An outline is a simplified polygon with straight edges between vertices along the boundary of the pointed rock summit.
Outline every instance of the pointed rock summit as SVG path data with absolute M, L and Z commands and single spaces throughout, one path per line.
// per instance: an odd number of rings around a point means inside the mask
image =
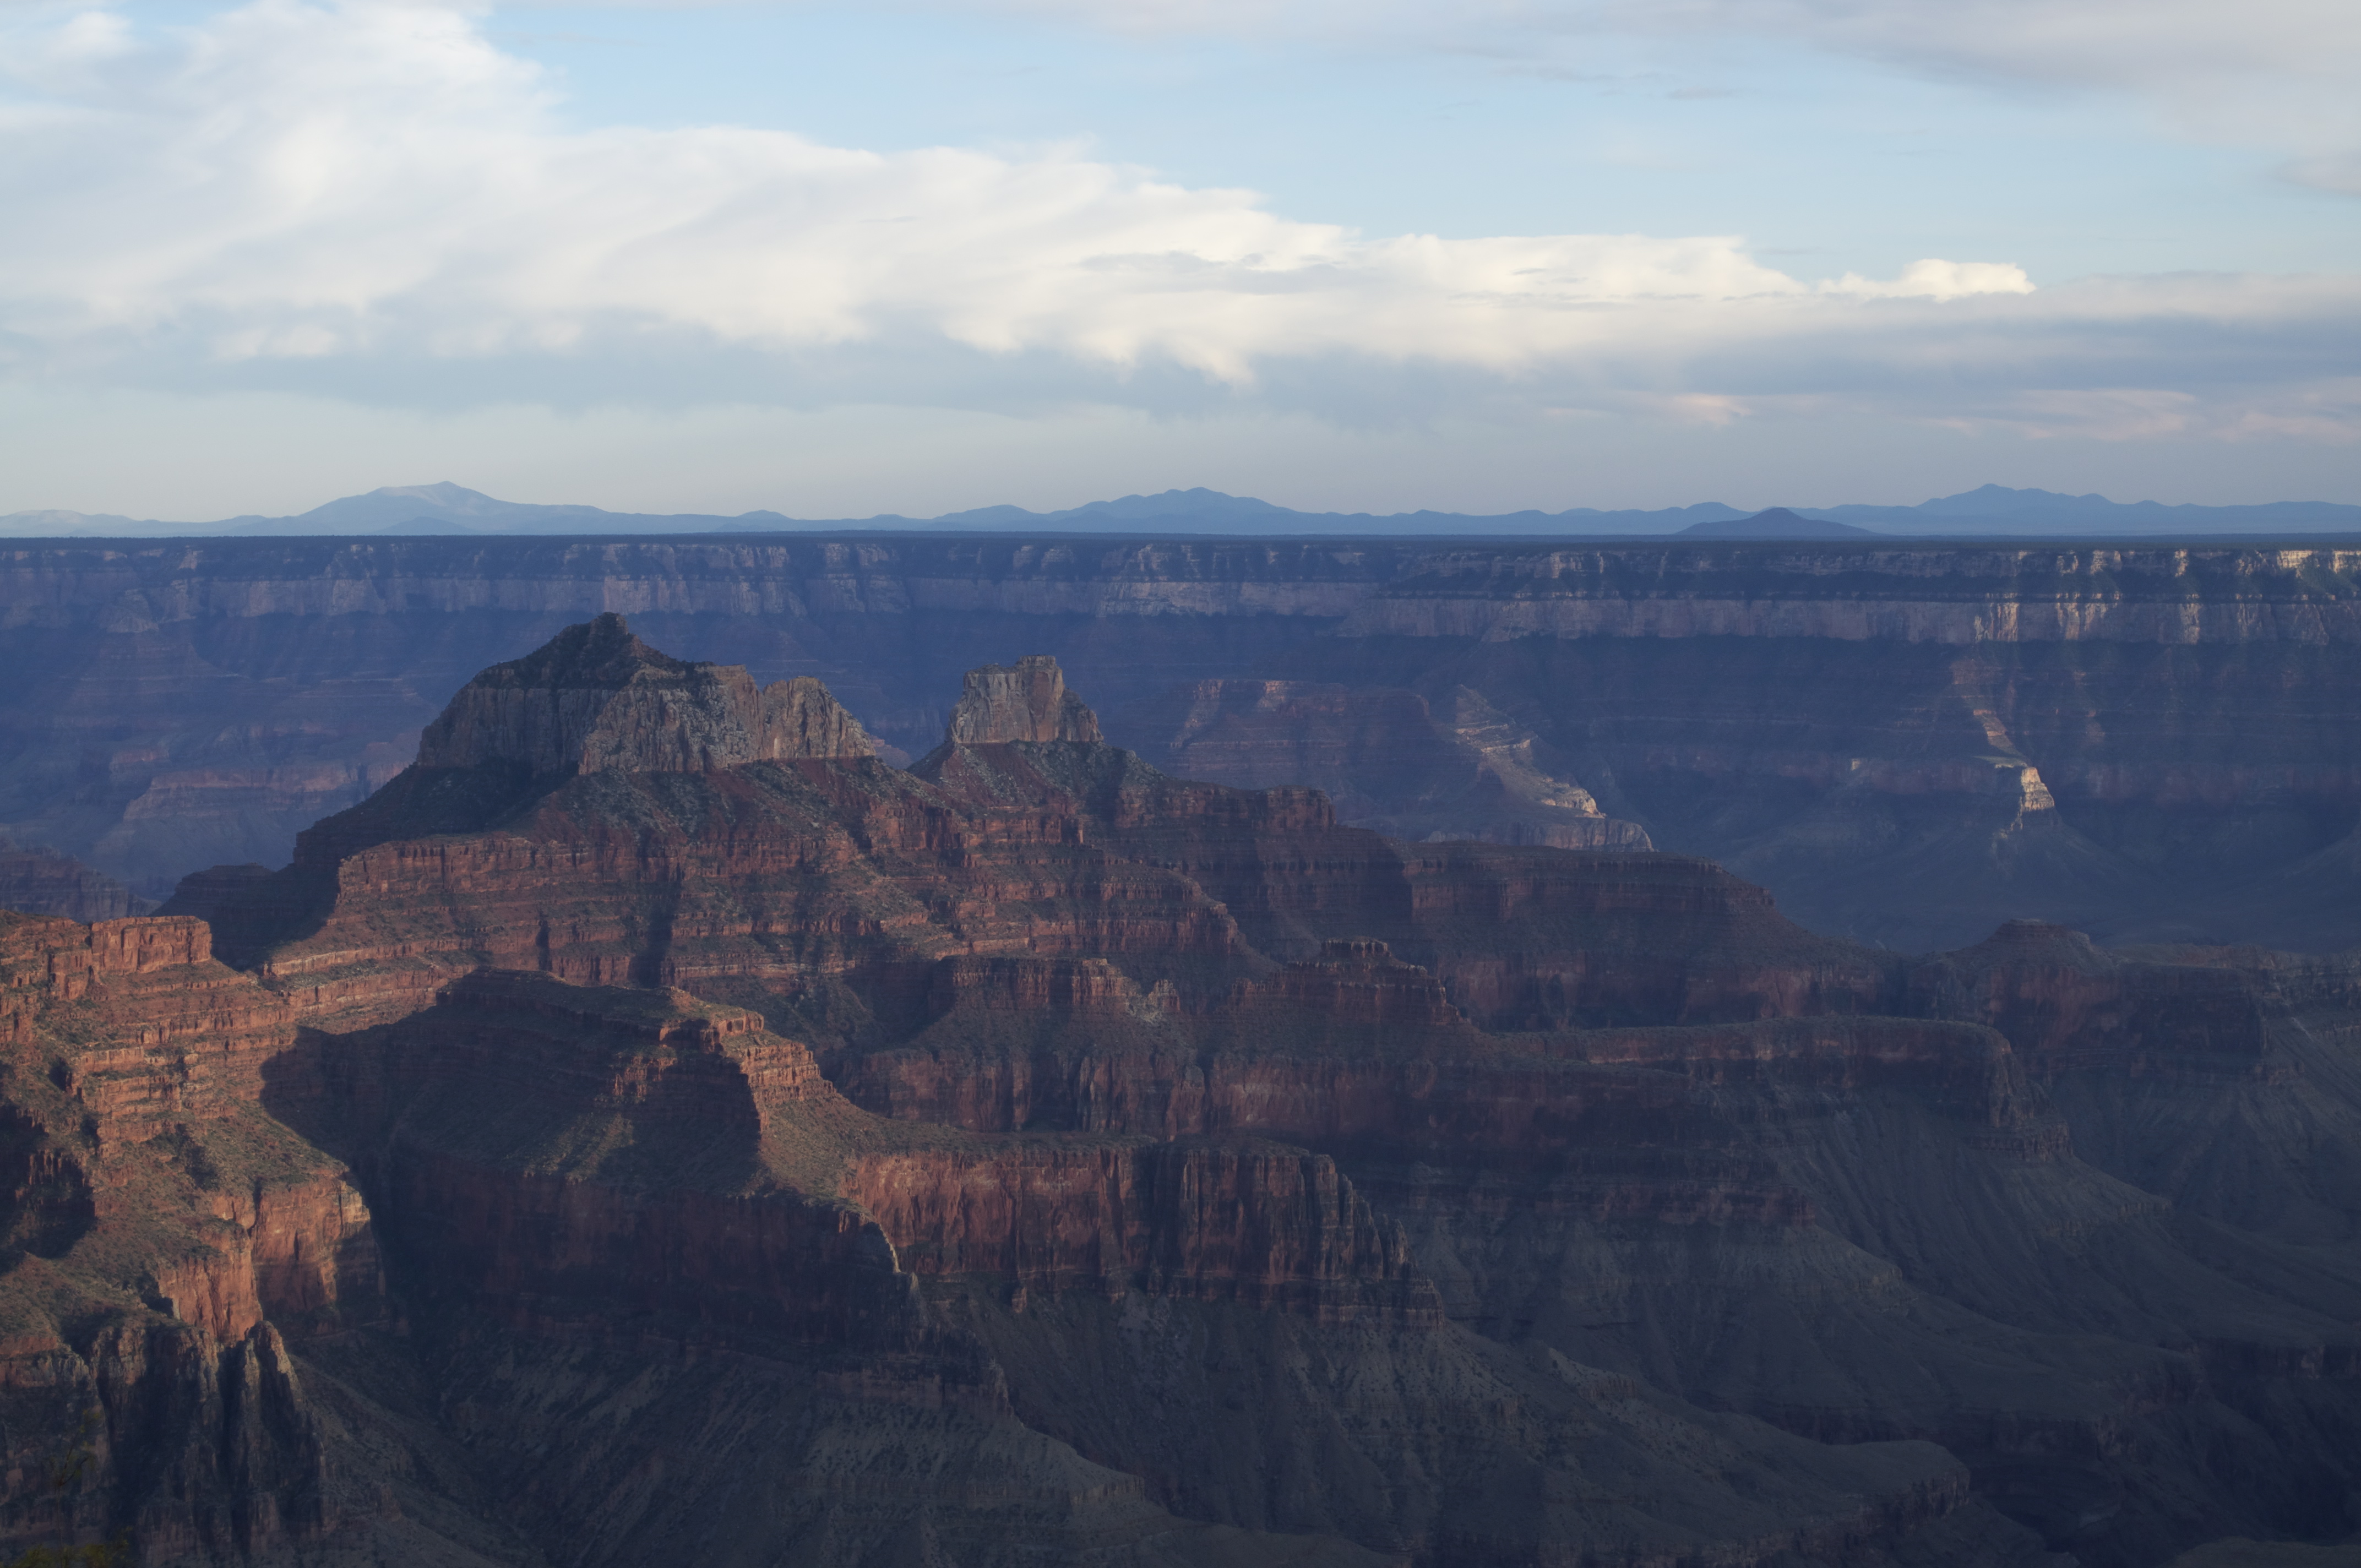
M 765 760 L 873 756 L 874 743 L 818 681 L 804 676 L 759 689 L 743 667 L 674 659 L 637 638 L 620 615 L 610 613 L 565 630 L 531 655 L 482 671 L 420 736 L 419 767 L 464 769 L 495 762 L 522 764 L 536 775 L 615 772 L 697 772 Z
M 988 665 L 969 671 L 947 730 L 946 742 L 952 745 L 989 744 L 1014 741 L 1071 741 L 1099 743 L 1104 740 L 1095 715 L 1066 685 L 1054 656 L 1034 655 L 1020 658 L 1015 666 Z

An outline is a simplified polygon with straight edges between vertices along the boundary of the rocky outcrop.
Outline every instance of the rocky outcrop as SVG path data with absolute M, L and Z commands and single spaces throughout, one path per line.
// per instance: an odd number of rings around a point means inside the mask
M 16 845 L 0 839 L 0 908 L 86 922 L 143 915 L 154 907 L 152 901 L 139 897 L 119 883 L 53 850 Z
M 2098 1067 L 2143 1075 L 2180 1071 L 2249 1073 L 2263 1070 L 2269 1052 L 2274 989 L 2264 977 L 2230 966 L 2145 962 L 2100 950 L 2082 934 L 2040 921 L 2006 922 L 1986 942 L 1921 963 L 1908 976 L 1908 1007 L 1927 1015 L 1970 1019 L 2004 1033 L 2036 1070 L 2047 1074 Z
M 1067 685 L 1054 658 L 1044 654 L 1021 658 L 1014 667 L 988 665 L 969 672 L 947 729 L 946 744 L 960 745 L 1061 741 L 1098 743 L 1102 739 L 1096 717 Z
M 529 658 L 492 667 L 470 681 L 421 735 L 417 766 L 432 769 L 506 765 L 540 778 L 583 773 L 700 772 L 759 760 L 873 755 L 873 743 L 816 681 L 784 682 L 759 692 L 742 667 L 686 663 L 660 653 L 630 633 L 622 616 L 610 613 L 566 631 Z
M 1296 1310 L 1323 1323 L 1380 1319 L 1432 1326 L 1441 1323 L 1435 1289 L 1411 1260 L 1402 1233 L 1376 1217 L 1330 1158 L 1258 1141 L 1061 1144 L 1035 1139 L 1015 1147 L 917 1149 L 858 1157 L 844 1188 L 895 1240 L 903 1267 L 925 1276 L 986 1276 L 1049 1295 L 1079 1288 L 1104 1295 L 1137 1288 L 1153 1295 Z
M 320 1049 L 307 1080 L 287 1081 L 276 1102 L 289 1117 L 355 1154 L 403 1244 L 434 1256 L 436 1289 L 459 1289 L 508 1313 L 577 1318 L 602 1300 L 826 1343 L 857 1339 L 895 1314 L 909 1318 L 908 1276 L 992 1274 L 1040 1290 L 1129 1288 L 1307 1311 L 1326 1321 L 1378 1311 L 1433 1321 L 1432 1288 L 1328 1159 L 1277 1146 L 963 1139 L 866 1117 L 820 1080 L 808 1051 L 768 1033 L 759 1014 L 700 1003 L 685 992 L 575 987 L 533 973 L 479 971 L 449 987 L 431 1013 Z
M 148 1559 L 271 1552 L 315 1540 L 336 1523 L 326 1436 L 282 1336 L 369 1321 L 381 1311 L 381 1266 L 369 1212 L 341 1165 L 260 1112 L 264 1066 L 295 1036 L 286 1001 L 213 959 L 205 924 L 191 919 L 58 920 L 0 915 L 0 1175 L 7 1247 L 0 1255 L 0 1425 L 11 1450 L 0 1497 L 0 1540 L 54 1542 L 130 1532 Z

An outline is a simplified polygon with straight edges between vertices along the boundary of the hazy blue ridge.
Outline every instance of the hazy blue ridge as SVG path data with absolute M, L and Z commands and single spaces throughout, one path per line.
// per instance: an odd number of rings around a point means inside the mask
M 1667 509 L 1472 514 L 1423 510 L 1390 514 L 1305 512 L 1204 488 L 1133 495 L 1047 513 L 998 505 L 921 519 L 893 515 L 804 521 L 766 510 L 736 515 L 619 513 L 594 507 L 509 502 L 445 482 L 385 488 L 340 499 L 291 517 L 245 516 L 203 522 L 173 522 L 58 510 L 28 511 L 0 517 L 0 537 L 556 535 L 898 532 L 1521 537 L 1836 538 L 1880 534 L 1906 537 L 2037 537 L 2361 533 L 2361 506 L 2323 502 L 2288 502 L 2222 507 L 2134 502 L 1993 485 L 1907 507 L 1773 508 L 1752 514 L 1715 501 Z
M 2279 502 L 2241 506 L 2169 505 L 2153 501 L 2121 503 L 2095 494 L 2070 496 L 2050 491 L 1990 486 L 1905 508 L 1856 505 L 1793 509 L 1803 516 L 1880 531 L 1901 529 L 1922 534 L 2061 534 L 2078 532 L 2117 534 L 2361 532 L 2361 506 L 2324 502 Z
M 1803 516 L 1789 509 L 1773 508 L 1750 517 L 1713 520 L 1698 522 L 1679 531 L 1681 537 L 1713 539 L 1834 539 L 1879 537 L 1875 531 L 1824 518 Z

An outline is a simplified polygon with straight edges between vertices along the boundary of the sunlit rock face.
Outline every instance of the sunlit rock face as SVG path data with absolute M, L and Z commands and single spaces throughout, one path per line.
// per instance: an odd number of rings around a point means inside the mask
M 989 665 L 968 672 L 947 732 L 946 742 L 954 745 L 993 744 L 1017 741 L 1067 741 L 1096 743 L 1102 740 L 1097 717 L 1068 688 L 1055 658 L 1045 655 L 1021 657 L 1014 667 Z

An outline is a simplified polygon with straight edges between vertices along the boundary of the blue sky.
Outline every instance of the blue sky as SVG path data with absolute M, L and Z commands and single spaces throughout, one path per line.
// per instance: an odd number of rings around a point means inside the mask
M 375 485 L 450 478 L 514 499 L 821 516 L 1077 501 L 1196 483 L 1306 507 L 1368 510 L 1911 501 L 1989 481 L 2166 500 L 2361 499 L 2361 21 L 2350 6 L 2277 0 L 2248 5 L 1732 0 L 1192 4 L 968 0 L 964 4 L 455 6 L 426 0 L 97 6 L 0 0 L 0 203 L 43 243 L 0 253 L 0 505 L 174 517 L 289 510 Z

